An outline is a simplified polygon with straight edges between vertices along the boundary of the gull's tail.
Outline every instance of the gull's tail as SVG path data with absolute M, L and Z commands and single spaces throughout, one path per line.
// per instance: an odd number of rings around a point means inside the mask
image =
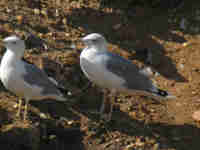
M 63 102 L 67 101 L 67 97 L 66 99 L 63 95 L 59 94 L 61 95 L 56 95 L 54 96 L 55 100 Z
M 164 99 L 172 99 L 177 97 L 170 94 L 170 93 L 161 89 L 157 88 L 155 89 L 157 90 L 152 91 L 153 95 L 156 96 L 157 96 Z

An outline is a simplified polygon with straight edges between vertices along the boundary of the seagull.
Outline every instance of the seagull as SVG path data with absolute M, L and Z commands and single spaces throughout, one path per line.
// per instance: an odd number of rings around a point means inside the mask
M 6 89 L 7 89 L 11 92 L 20 97 L 19 99 L 19 103 L 17 115 L 19 118 L 21 110 L 22 98 L 26 99 L 25 100 L 25 103 L 24 120 L 26 120 L 27 112 L 28 105 L 30 100 L 31 100 L 54 99 L 58 101 L 62 101 L 62 102 L 66 101 L 66 100 L 51 79 L 49 79 L 45 72 L 34 65 L 24 61 L 23 57 L 25 50 L 25 42 L 18 37 L 16 36 L 10 36 L 4 39 L 3 40 L 4 46 L 6 47 L 6 51 L 2 58 L 0 66 L 0 78 L 2 82 Z
M 132 94 L 134 93 L 139 94 L 143 94 L 148 96 L 152 96 L 156 98 L 160 98 L 165 99 L 172 98 L 174 97 L 167 92 L 156 87 L 145 72 L 141 70 L 134 64 L 130 61 L 116 54 L 112 53 L 107 50 L 107 42 L 105 38 L 101 35 L 97 33 L 92 33 L 80 39 L 86 46 L 81 53 L 80 58 L 80 65 L 83 72 L 88 79 L 93 82 L 101 88 L 109 90 L 111 93 L 111 95 L 119 92 L 128 94 Z M 102 118 L 110 120 L 112 112 L 112 102 L 110 103 L 111 107 L 108 115 L 104 115 L 106 99 L 105 98 L 101 106 L 100 113 Z

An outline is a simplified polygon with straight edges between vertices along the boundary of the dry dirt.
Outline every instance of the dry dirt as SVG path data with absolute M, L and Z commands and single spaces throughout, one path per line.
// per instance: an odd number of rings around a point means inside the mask
M 28 117 L 29 121 L 24 122 L 15 117 L 17 109 L 16 107 L 17 97 L 10 93 L 1 84 L 0 101 L 0 145 L 1 149 L 12 150 L 23 150 L 27 149 L 40 150 L 44 149 L 55 150 L 170 150 L 200 150 L 200 124 L 192 118 L 193 113 L 200 109 L 200 35 L 199 37 L 200 29 L 200 3 L 194 0 L 185 2 L 184 6 L 175 11 L 155 8 L 153 9 L 146 6 L 127 6 L 124 3 L 121 7 L 113 6 L 100 8 L 98 0 L 54 0 L 25 0 L 0 0 L 0 38 L 2 39 L 9 35 L 16 34 L 23 38 L 30 32 L 46 41 L 47 48 L 37 48 L 27 49 L 25 56 L 26 60 L 34 63 L 44 69 L 49 75 L 53 77 L 68 90 L 72 92 L 72 96 L 67 96 L 67 91 L 64 91 L 69 100 L 66 104 L 60 103 L 50 100 L 46 100 L 39 102 L 31 102 L 31 104 Z M 139 53 L 143 48 L 150 48 L 153 53 L 153 64 L 149 66 L 157 72 L 153 79 L 157 85 L 177 96 L 177 99 L 165 101 L 156 101 L 150 98 L 141 96 L 135 96 L 119 95 L 114 104 L 115 104 L 112 121 L 106 124 L 99 120 L 99 116 L 95 113 L 99 108 L 102 101 L 102 90 L 94 85 L 86 89 L 88 81 L 81 71 L 79 64 L 79 56 L 83 45 L 77 40 L 81 37 L 91 32 L 97 32 L 103 34 L 107 39 L 109 43 L 109 50 L 131 60 L 140 67 L 147 66 L 145 63 L 145 53 Z M 73 42 L 77 45 L 76 49 L 70 48 Z M 1 55 L 4 51 L 1 43 Z M 182 22 L 181 28 L 179 23 Z M 197 116 L 197 121 L 200 116 Z

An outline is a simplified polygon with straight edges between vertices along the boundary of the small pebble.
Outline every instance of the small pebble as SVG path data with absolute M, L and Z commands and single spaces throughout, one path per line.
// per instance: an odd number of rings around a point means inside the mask
M 155 73 L 156 78 L 158 76 L 160 76 L 160 73 L 156 72 Z
M 40 14 L 40 10 L 35 8 L 34 10 L 34 14 L 39 15 Z
M 56 135 L 50 135 L 49 138 L 51 140 L 56 138 Z
M 45 119 L 47 119 L 47 115 L 43 113 L 41 113 L 39 114 L 40 118 Z
M 184 65 L 182 64 L 179 65 L 180 69 L 184 69 Z
M 184 47 L 188 46 L 189 43 L 185 42 L 183 44 Z
M 67 93 L 68 96 L 71 96 L 72 94 L 69 90 Z
M 48 15 L 46 10 L 41 10 L 41 14 L 45 16 L 47 16 Z
M 13 105 L 13 108 L 18 108 L 18 103 L 17 103 Z
M 67 121 L 68 126 L 69 125 L 72 125 L 74 122 L 72 119 L 71 121 Z
M 71 44 L 71 46 L 69 46 L 73 49 L 76 49 L 76 45 L 75 44 Z
M 196 121 L 200 121 L 200 110 L 197 110 L 199 111 L 195 111 L 192 115 L 192 118 Z
M 118 30 L 121 26 L 121 24 L 117 24 L 113 26 L 114 31 L 115 30 Z
M 153 71 L 152 71 L 151 67 L 147 67 L 143 69 L 142 72 L 148 76 L 149 76 L 153 75 Z
M 132 143 L 128 145 L 127 145 L 125 150 L 130 150 L 135 147 L 133 146 L 136 145 Z

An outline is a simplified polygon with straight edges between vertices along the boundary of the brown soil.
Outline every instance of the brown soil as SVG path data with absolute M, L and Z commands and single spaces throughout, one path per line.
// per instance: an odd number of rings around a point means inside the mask
M 23 38 L 30 32 L 41 38 L 46 40 L 47 49 L 43 48 L 34 48 L 26 51 L 25 58 L 41 67 L 72 93 L 72 95 L 66 104 L 56 102 L 52 100 L 46 100 L 38 102 L 32 101 L 29 112 L 29 121 L 23 122 L 15 117 L 17 109 L 16 107 L 17 97 L 8 92 L 1 84 L 0 101 L 0 145 L 1 149 L 11 150 L 23 150 L 27 149 L 40 150 L 44 149 L 61 150 L 67 149 L 72 150 L 183 150 L 198 150 L 200 146 L 199 140 L 200 134 L 200 124 L 192 118 L 193 113 L 200 109 L 200 62 L 199 27 L 200 3 L 188 1 L 184 6 L 176 11 L 169 11 L 137 6 L 132 6 L 133 8 L 127 11 L 123 9 L 115 7 L 105 8 L 99 8 L 99 2 L 96 0 L 64 0 L 50 1 L 40 0 L 25 1 L 17 0 L 0 0 L 0 37 L 1 39 L 9 35 L 16 34 Z M 150 66 L 161 75 L 153 77 L 158 86 L 176 95 L 178 99 L 165 101 L 156 101 L 148 97 L 120 95 L 115 103 L 112 121 L 106 124 L 99 120 L 99 116 L 95 113 L 99 108 L 102 101 L 102 90 L 94 85 L 84 90 L 88 83 L 88 81 L 81 71 L 79 64 L 79 60 L 80 50 L 84 47 L 78 42 L 79 38 L 91 32 L 97 32 L 103 34 L 108 40 L 110 50 L 133 61 L 141 67 L 145 66 L 145 56 L 138 52 L 144 48 L 150 48 L 153 52 L 153 64 Z M 187 19 L 185 30 L 180 29 L 180 23 L 183 18 Z M 73 50 L 70 47 L 72 43 L 77 43 L 77 49 Z M 3 50 L 2 43 L 0 48 Z

